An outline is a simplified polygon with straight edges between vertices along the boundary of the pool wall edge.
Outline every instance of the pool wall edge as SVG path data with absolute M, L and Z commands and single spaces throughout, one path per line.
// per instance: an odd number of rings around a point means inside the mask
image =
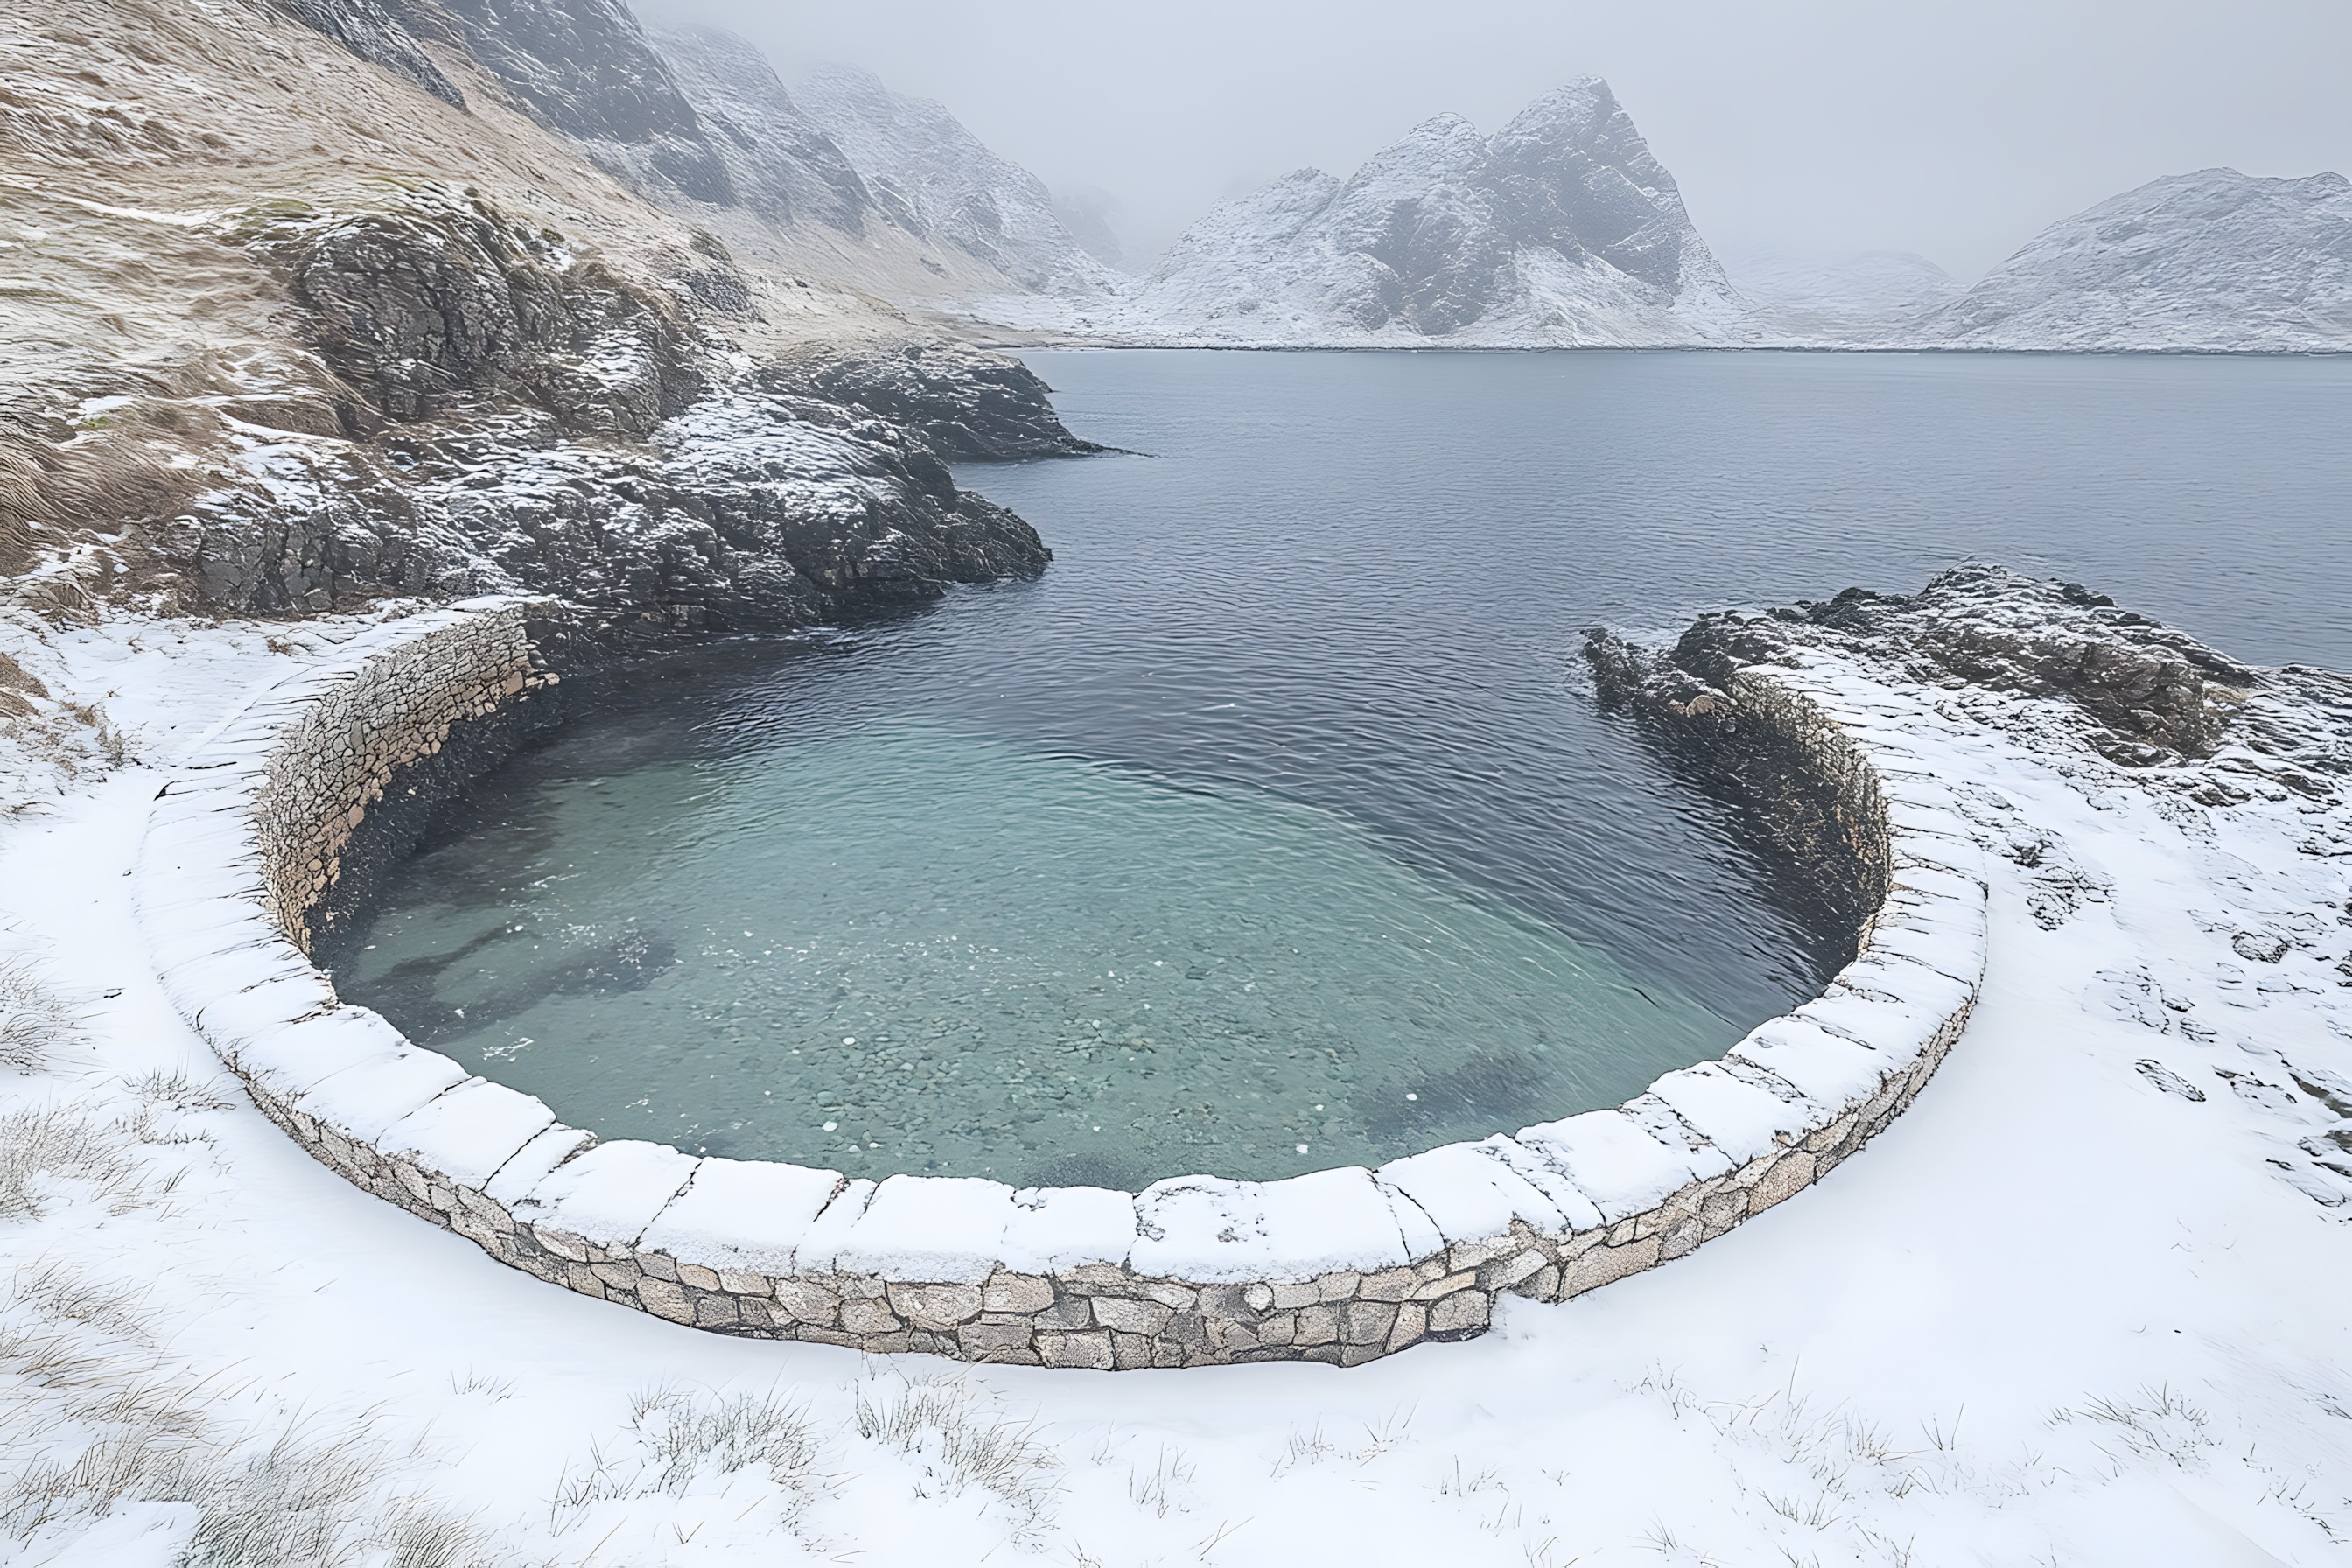
M 1752 1031 L 1721 1058 L 1665 1075 L 1625 1105 L 1395 1160 L 1267 1183 L 1177 1177 L 1132 1194 L 1095 1188 L 1020 1189 L 976 1178 L 894 1176 L 879 1183 L 779 1163 L 730 1161 L 569 1129 L 541 1102 L 413 1044 L 373 1011 L 343 1004 L 307 955 L 310 917 L 341 875 L 341 853 L 369 812 L 461 732 L 538 700 L 554 679 L 536 660 L 530 629 L 547 601 L 499 596 L 390 620 L 255 695 L 179 764 L 157 796 L 133 878 L 141 929 L 168 994 L 281 1129 L 353 1184 L 471 1239 L 499 1261 L 580 1292 L 709 1331 L 984 1361 L 1111 1370 L 1281 1359 L 1355 1364 L 1420 1343 L 1483 1333 L 1502 1292 L 1558 1301 L 1680 1257 L 1827 1175 L 1909 1104 L 1963 1030 L 1984 972 L 1986 914 L 1981 851 L 1939 780 L 1906 756 L 1897 728 L 1866 702 L 1867 683 L 1829 657 L 1738 671 L 1728 688 L 1741 723 L 1832 794 L 1840 839 L 1831 854 L 1868 894 L 1857 955 L 1818 997 Z

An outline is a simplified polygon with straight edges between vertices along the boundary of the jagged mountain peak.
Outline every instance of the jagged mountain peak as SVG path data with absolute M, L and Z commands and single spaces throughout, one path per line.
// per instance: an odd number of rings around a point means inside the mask
M 1223 204 L 1185 235 L 1123 308 L 1174 334 L 1232 342 L 1684 342 L 1723 341 L 1739 310 L 1735 293 L 1691 223 L 1676 188 L 1603 79 L 1582 76 L 1540 97 L 1491 138 L 1458 113 L 1427 118 L 1341 180 L 1314 169 L 1296 172 L 1238 201 Z

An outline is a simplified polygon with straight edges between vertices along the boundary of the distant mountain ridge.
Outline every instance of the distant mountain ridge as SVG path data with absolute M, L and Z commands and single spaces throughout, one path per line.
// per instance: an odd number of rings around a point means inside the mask
M 1096 202 L 1057 196 L 1025 169 L 992 152 L 939 103 L 899 96 L 863 71 L 830 68 L 789 92 L 752 44 L 715 29 L 648 34 L 622 0 L 270 0 L 347 48 L 461 108 L 464 98 L 430 52 L 450 49 L 479 65 L 517 106 L 650 199 L 688 213 L 731 246 L 769 262 L 911 307 L 1051 341 L 1266 346 L 1754 346 L 2117 352 L 2352 352 L 2352 184 L 2335 173 L 2283 181 L 2215 168 L 2157 180 L 2055 223 L 1967 290 L 1922 259 L 1882 253 L 1766 277 L 1743 299 L 1689 217 L 1678 188 L 1604 81 L 1583 78 L 1537 100 L 1491 138 L 1454 114 L 1427 120 L 1345 178 L 1303 169 L 1210 211 L 1141 279 L 1104 264 L 1120 253 Z
M 1958 300 L 1918 322 L 1915 336 L 1923 346 L 2074 351 L 2343 352 L 2352 349 L 2352 182 L 2332 172 L 2297 179 L 2262 178 L 2216 168 L 2155 180 L 2051 226 Z

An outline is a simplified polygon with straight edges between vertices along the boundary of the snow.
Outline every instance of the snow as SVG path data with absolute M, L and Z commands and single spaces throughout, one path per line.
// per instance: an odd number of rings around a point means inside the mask
M 1187 1176 L 1156 1183 L 1136 1196 L 1137 1237 L 1129 1258 L 1138 1274 L 1212 1283 L 1308 1279 L 1326 1272 L 1385 1268 L 1408 1262 L 1403 1236 L 1389 1199 L 1362 1168 L 1346 1166 L 1271 1183 L 1241 1182 L 1205 1176 Z
M 1685 213 L 1678 192 L 1603 82 L 1589 77 L 1538 99 L 1490 139 L 1459 115 L 1439 115 L 1415 127 L 1343 181 L 1317 169 L 1299 170 L 1210 212 L 1182 236 L 1148 277 L 965 302 L 981 320 L 1051 333 L 1167 345 L 1249 346 L 1684 346 L 1734 343 L 1742 306 Z
M 2210 169 L 2152 181 L 2052 225 L 1958 300 L 1917 323 L 1911 339 L 1936 346 L 2085 352 L 2157 349 L 2221 352 L 2342 352 L 2352 349 L 2352 183 L 2332 172 L 2297 180 L 2253 178 L 2231 169 Z
M 392 1495 L 442 1500 L 481 1533 L 472 1560 L 619 1565 L 765 1561 L 1152 1563 L 2326 1563 L 2352 1530 L 2352 1009 L 2340 979 L 2351 819 L 2332 782 L 2307 795 L 2264 752 L 2226 752 L 2191 770 L 2119 770 L 2070 740 L 2036 699 L 1910 686 L 1894 670 L 1857 670 L 1857 691 L 1953 789 L 1949 814 L 1984 854 L 1986 984 L 1965 1032 L 1916 1104 L 1825 1181 L 1687 1258 L 1554 1308 L 1506 1300 L 1491 1334 L 1340 1372 L 1298 1365 L 1111 1374 L 869 1361 L 843 1350 L 703 1334 L 549 1287 L 359 1190 L 315 1163 L 242 1100 L 139 958 L 128 872 L 161 774 L 252 686 L 322 655 L 358 626 L 206 627 L 121 620 L 64 634 L 11 622 L 0 643 L 58 692 L 103 701 L 132 755 L 112 776 L 69 778 L 0 824 L 0 941 L 69 1005 L 79 1030 L 27 1071 L 0 1066 L 0 1117 L 58 1107 L 119 1128 L 139 1185 L 45 1177 L 39 1213 L 1 1213 L 0 1500 L 44 1458 L 68 1463 L 117 1418 L 30 1371 L 23 1347 L 44 1336 L 76 1348 L 84 1389 L 140 1385 L 223 1452 L 257 1454 L 289 1430 L 373 1433 Z M 1526 1149 L 1499 1141 L 1387 1166 L 1356 1209 L 1370 1246 L 1400 1194 L 1443 1228 L 1555 1202 Z M 188 1547 L 198 1509 L 135 1497 L 19 1529 L 0 1500 L 0 1564 L 166 1563 Z M 1886 1070 L 1864 1047 L 1784 1019 L 1738 1048 L 1811 1099 L 1849 1100 Z M 775 1397 L 801 1414 L 813 1459 L 691 1445 L 691 1421 Z M 1623 1173 L 1675 1152 L 1623 1119 L 1559 1145 Z M 1945 973 L 1976 938 L 1901 900 L 1874 945 L 1907 931 Z M 1739 1098 L 1676 1078 L 1655 1091 L 1692 1121 L 1732 1136 Z M 878 1194 L 852 1183 L 809 1226 L 810 1247 L 839 1253 Z M 2283 683 L 2261 700 L 2305 726 L 2343 725 L 2311 688 Z M 535 1185 L 556 1152 L 527 1149 L 492 1184 Z M 1116 1234 L 1118 1194 L 1055 1194 Z M 1264 1198 L 1200 1193 L 1184 1203 L 1247 1218 Z M 2189 793 L 2200 777 L 2231 781 L 2244 801 L 2213 805 Z M 721 1162 L 705 1161 L 662 1223 L 677 1220 Z

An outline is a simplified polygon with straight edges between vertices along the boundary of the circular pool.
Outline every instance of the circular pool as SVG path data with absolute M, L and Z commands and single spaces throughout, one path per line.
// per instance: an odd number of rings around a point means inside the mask
M 1679 987 L 1440 869 L 1410 865 L 1360 825 L 1331 810 L 1020 746 L 935 720 L 876 721 L 841 727 L 737 727 L 732 744 L 667 721 L 641 707 L 592 719 L 488 781 L 454 828 L 403 867 L 371 916 L 329 951 L 340 988 L 432 1047 L 540 1097 L 575 1124 L 719 1155 L 795 1161 L 875 1177 L 899 1172 L 985 1175 L 1013 1184 L 1135 1187 L 1194 1170 L 1265 1180 L 1337 1164 L 1373 1164 L 1424 1147 L 1625 1100 L 1661 1073 L 1719 1053 L 1739 1032 Z

